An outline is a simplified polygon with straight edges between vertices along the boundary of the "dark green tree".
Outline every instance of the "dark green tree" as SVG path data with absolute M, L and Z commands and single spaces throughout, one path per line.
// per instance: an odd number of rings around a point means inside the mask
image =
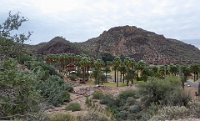
M 23 34 L 14 34 L 14 32 L 18 30 L 25 21 L 26 23 L 27 19 L 24 17 L 20 16 L 20 14 L 19 13 L 13 14 L 10 12 L 9 11 L 9 15 L 7 19 L 1 24 L 0 25 L 0 55 L 2 58 L 11 57 L 18 57 L 18 58 L 25 52 L 24 47 L 24 42 L 28 40 L 31 35 L 31 34 L 29 31 L 27 35 Z

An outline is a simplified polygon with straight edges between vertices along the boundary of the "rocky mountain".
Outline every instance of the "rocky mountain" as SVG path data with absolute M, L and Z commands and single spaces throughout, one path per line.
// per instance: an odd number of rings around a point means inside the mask
M 194 46 L 189 44 L 184 43 L 178 40 L 165 38 L 163 35 L 159 35 L 153 32 L 147 31 L 137 27 L 133 26 L 121 26 L 119 27 L 115 27 L 103 32 L 100 36 L 88 40 L 88 41 L 80 43 L 72 43 L 68 41 L 61 37 L 55 37 L 50 41 L 46 43 L 42 43 L 38 45 L 32 46 L 32 50 L 36 53 L 39 54 L 62 53 L 69 53 L 82 54 L 80 53 L 88 54 L 94 57 L 98 57 L 101 53 L 107 53 L 111 54 L 115 56 L 128 56 L 135 59 L 136 61 L 143 60 L 151 64 L 156 64 L 185 63 L 183 64 L 190 63 L 200 63 L 200 50 Z
M 165 38 L 163 35 L 159 35 L 153 32 L 150 32 L 134 26 L 122 26 L 120 27 L 116 27 L 112 28 L 107 31 L 105 31 L 98 37 L 90 39 L 88 41 L 81 43 L 82 50 L 83 49 L 87 49 L 86 51 L 90 52 L 94 55 L 97 55 L 99 53 L 109 53 L 116 56 L 120 56 L 122 55 L 131 57 L 138 61 L 139 60 L 144 60 L 148 63 L 157 64 L 181 63 L 194 63 L 200 62 L 200 50 L 194 46 L 189 44 L 184 43 L 178 40 Z
M 48 54 L 52 54 L 67 53 L 80 54 L 81 52 L 79 48 L 77 48 L 75 43 L 70 43 L 72 42 L 68 41 L 61 37 L 56 37 L 54 38 L 48 42 L 44 43 L 41 43 L 37 45 L 32 46 L 32 50 L 35 52 L 33 53 L 45 55 Z

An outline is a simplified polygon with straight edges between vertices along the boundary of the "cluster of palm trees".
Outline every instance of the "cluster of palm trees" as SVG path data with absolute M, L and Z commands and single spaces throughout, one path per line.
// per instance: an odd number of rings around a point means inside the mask
M 161 66 L 155 65 L 149 65 L 147 64 L 143 61 L 142 60 L 138 62 L 134 61 L 132 58 L 126 57 L 120 58 L 122 57 L 115 57 L 114 60 L 110 61 L 106 61 L 101 59 L 97 59 L 91 58 L 85 55 L 62 54 L 61 54 L 51 54 L 46 57 L 46 62 L 55 66 L 60 67 L 61 70 L 66 70 L 67 65 L 69 64 L 73 64 L 77 67 L 77 71 L 80 71 L 83 81 L 87 80 L 90 75 L 89 71 L 93 71 L 91 76 L 95 79 L 96 84 L 98 84 L 101 82 L 107 81 L 107 73 L 111 71 L 111 68 L 114 72 L 114 79 L 113 81 L 117 84 L 115 85 L 119 86 L 119 82 L 125 83 L 129 86 L 129 83 L 133 84 L 134 80 L 141 81 L 146 81 L 149 76 L 153 76 L 161 78 L 163 78 L 168 75 L 180 76 L 182 80 L 182 82 L 185 82 L 189 76 L 193 75 L 194 81 L 198 80 L 199 78 L 200 69 L 200 65 L 197 64 L 188 66 L 180 65 L 159 65 Z

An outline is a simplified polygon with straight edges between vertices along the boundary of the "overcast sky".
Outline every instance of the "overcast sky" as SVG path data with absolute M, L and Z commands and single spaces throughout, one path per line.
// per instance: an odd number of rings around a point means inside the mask
M 29 19 L 27 23 L 22 26 L 21 31 L 33 31 L 33 34 L 29 43 L 34 44 L 47 41 L 51 39 L 56 36 L 62 36 L 71 41 L 76 42 L 85 41 L 90 38 L 99 36 L 103 31 L 116 26 L 122 26 L 126 25 L 135 26 L 164 35 L 165 37 L 178 39 L 194 45 L 200 47 L 200 4 L 200 0 L 1 0 L 0 5 L 0 24 L 7 18 L 9 11 L 17 12 L 21 12 L 21 14 Z M 195 38 L 197 40 L 190 41 Z

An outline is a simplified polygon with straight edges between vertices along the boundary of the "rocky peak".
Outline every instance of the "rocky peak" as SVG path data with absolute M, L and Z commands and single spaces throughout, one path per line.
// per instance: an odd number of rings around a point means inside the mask
M 187 61 L 190 60 L 198 60 L 199 57 L 200 59 L 200 51 L 196 48 L 191 46 L 191 45 L 175 40 L 168 39 L 161 35 L 135 27 L 136 26 L 120 26 L 118 27 L 114 27 L 108 30 L 103 32 L 99 37 L 94 38 L 87 41 L 82 44 L 85 49 L 87 45 L 87 51 L 91 52 L 95 55 L 99 53 L 109 53 L 116 56 L 124 55 L 125 56 L 129 56 L 135 59 L 136 60 L 144 60 L 149 63 L 167 64 L 168 63 L 177 63 L 181 60 Z M 195 51 L 195 55 L 193 58 L 194 53 Z

